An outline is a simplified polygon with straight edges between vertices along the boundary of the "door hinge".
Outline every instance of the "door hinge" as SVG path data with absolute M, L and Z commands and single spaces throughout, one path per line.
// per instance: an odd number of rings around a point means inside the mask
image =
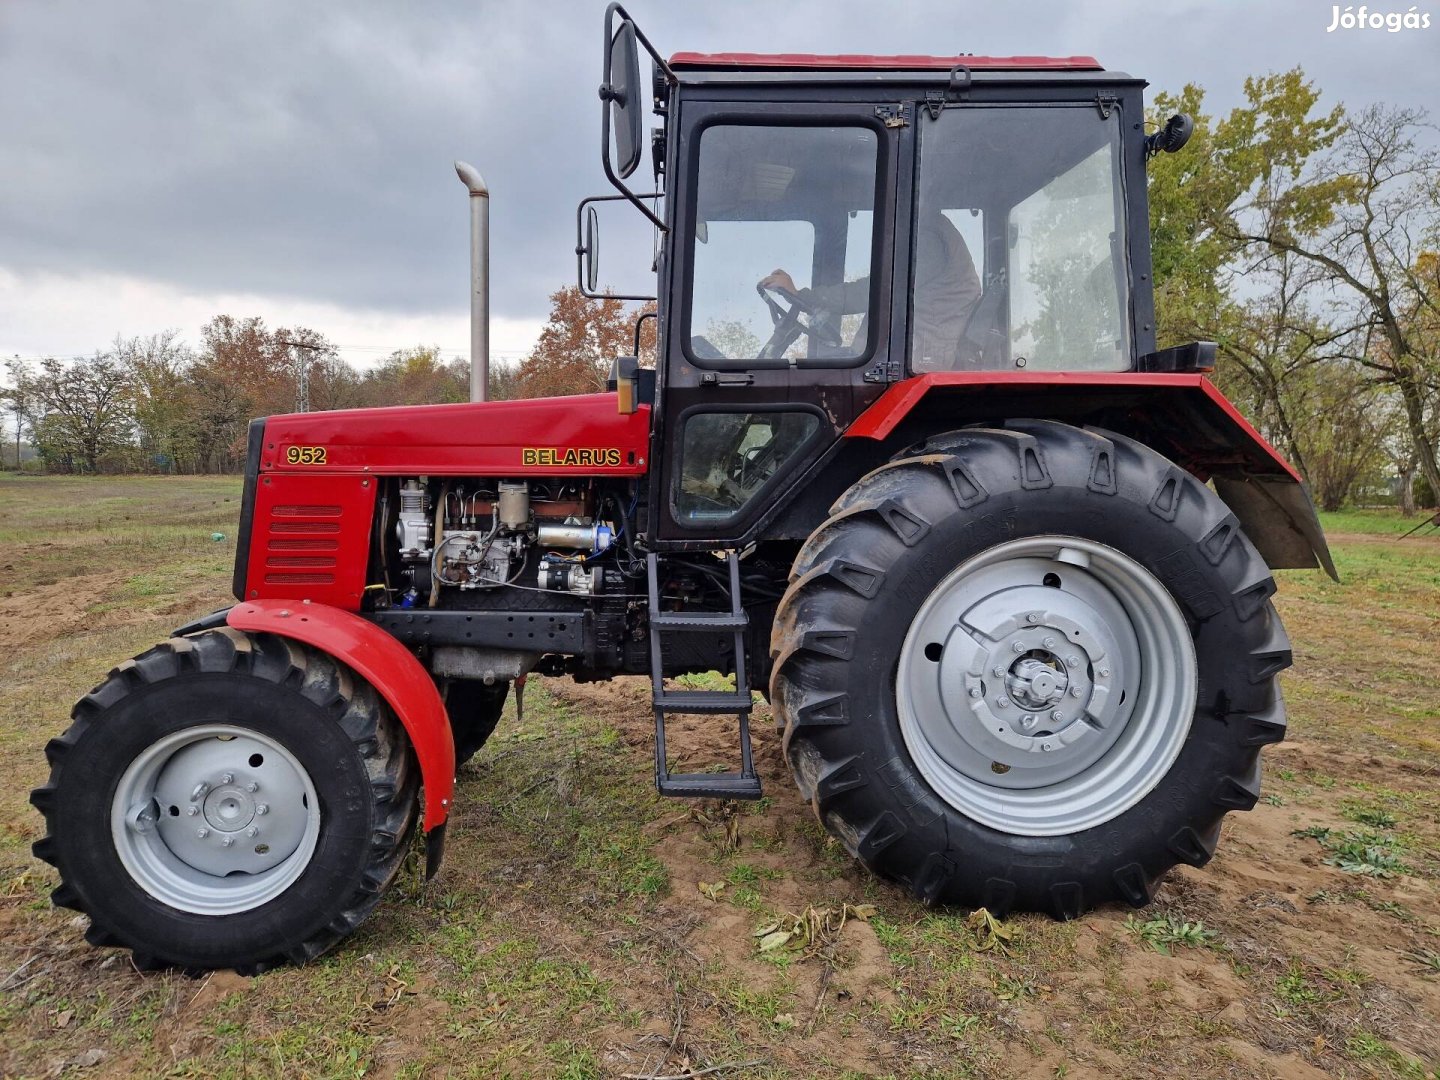
M 1108 120 L 1114 107 L 1118 104 L 1118 98 L 1115 93 L 1107 91 L 1103 91 L 1097 94 L 1096 104 L 1102 119 Z
M 882 120 L 886 128 L 899 128 L 907 126 L 908 122 L 907 109 L 906 105 L 881 105 L 875 107 L 875 115 Z
M 862 375 L 863 382 L 872 383 L 886 383 L 899 381 L 903 375 L 901 363 L 898 358 L 891 358 L 877 364 Z

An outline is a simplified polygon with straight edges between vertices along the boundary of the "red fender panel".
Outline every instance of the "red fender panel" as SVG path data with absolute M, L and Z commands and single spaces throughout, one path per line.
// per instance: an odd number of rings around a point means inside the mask
M 1034 417 L 1111 430 L 1138 439 L 1203 480 L 1214 482 L 1217 493 L 1236 515 L 1246 533 L 1272 568 L 1323 567 L 1333 578 L 1337 575 L 1307 486 L 1296 472 L 1204 375 L 1183 373 L 1052 371 L 944 371 L 919 375 L 891 385 L 844 433 L 849 439 L 899 440 L 902 445 L 936 430 L 1006 417 Z
M 444 824 L 452 804 L 455 770 L 455 752 L 446 708 L 429 673 L 397 639 L 358 616 L 334 607 L 302 601 L 261 599 L 237 604 L 225 615 L 227 624 L 241 631 L 272 633 L 303 642 L 336 658 L 369 682 L 399 717 L 414 747 L 419 762 L 425 797 L 424 830 L 428 833 Z

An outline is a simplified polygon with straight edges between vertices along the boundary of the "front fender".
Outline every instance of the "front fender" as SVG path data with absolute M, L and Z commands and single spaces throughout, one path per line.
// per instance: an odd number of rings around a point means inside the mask
M 438 863 L 438 847 L 454 794 L 455 752 L 448 714 L 433 679 L 415 656 L 392 636 L 358 616 L 331 606 L 291 600 L 257 600 L 237 604 L 226 613 L 225 622 L 238 630 L 276 634 L 305 643 L 337 659 L 371 684 L 400 719 L 416 751 L 425 795 L 424 831 L 431 836 L 431 863 Z

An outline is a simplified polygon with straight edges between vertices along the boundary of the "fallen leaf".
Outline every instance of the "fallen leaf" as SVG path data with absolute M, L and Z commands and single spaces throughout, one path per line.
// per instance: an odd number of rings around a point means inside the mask
M 700 893 L 713 902 L 718 900 L 725 887 L 725 882 L 709 883 L 702 881 L 698 883 L 698 889 Z
M 770 951 L 782 947 L 790 941 L 792 936 L 791 930 L 777 930 L 768 934 L 759 941 L 759 951 Z
M 54 1021 L 54 1025 L 59 1028 L 64 1028 L 68 1026 L 73 1018 L 74 1014 L 74 1009 L 66 1009 L 57 1014 Z
M 997 949 L 1001 951 L 1006 950 L 1014 934 L 1014 928 L 1000 921 L 985 908 L 981 907 L 976 909 L 967 919 L 967 925 L 975 936 L 975 951 L 982 952 Z

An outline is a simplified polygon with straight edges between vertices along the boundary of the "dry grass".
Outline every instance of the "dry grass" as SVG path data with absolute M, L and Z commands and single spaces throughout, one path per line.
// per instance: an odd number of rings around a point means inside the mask
M 123 953 L 87 947 L 74 914 L 48 906 L 51 871 L 28 856 L 40 822 L 24 797 L 45 775 L 41 747 L 65 725 L 69 704 L 114 662 L 142 649 L 184 618 L 225 603 L 238 483 L 232 480 L 0 481 L 0 912 L 0 1075 L 335 1076 L 548 1076 L 686 1075 L 688 1069 L 750 1062 L 715 1077 L 1431 1076 L 1440 1058 L 1440 981 L 1429 958 L 1440 948 L 1440 807 L 1434 663 L 1440 654 L 1440 543 L 1395 545 L 1390 521 L 1345 520 L 1338 552 L 1344 587 L 1310 574 L 1284 574 L 1281 602 L 1298 649 L 1288 684 L 1293 738 L 1267 754 L 1267 802 L 1230 820 L 1220 855 L 1206 870 L 1173 873 L 1154 908 L 1138 915 L 1110 909 L 1065 926 L 1029 916 L 1010 921 L 1008 940 L 965 912 L 928 911 L 856 869 L 799 804 L 762 716 L 757 718 L 757 756 L 769 798 L 742 809 L 661 802 L 651 792 L 645 685 L 534 685 L 523 728 L 509 722 L 461 778 L 446 867 L 428 887 L 412 863 L 395 892 L 354 939 L 313 965 L 252 979 L 136 974 Z M 1410 872 L 1381 876 L 1346 872 L 1305 829 L 1363 833 L 1396 854 Z M 793 915 L 848 905 L 876 909 L 797 948 L 760 949 L 754 931 Z M 725 739 L 700 728 L 680 734 L 675 753 L 702 763 Z

